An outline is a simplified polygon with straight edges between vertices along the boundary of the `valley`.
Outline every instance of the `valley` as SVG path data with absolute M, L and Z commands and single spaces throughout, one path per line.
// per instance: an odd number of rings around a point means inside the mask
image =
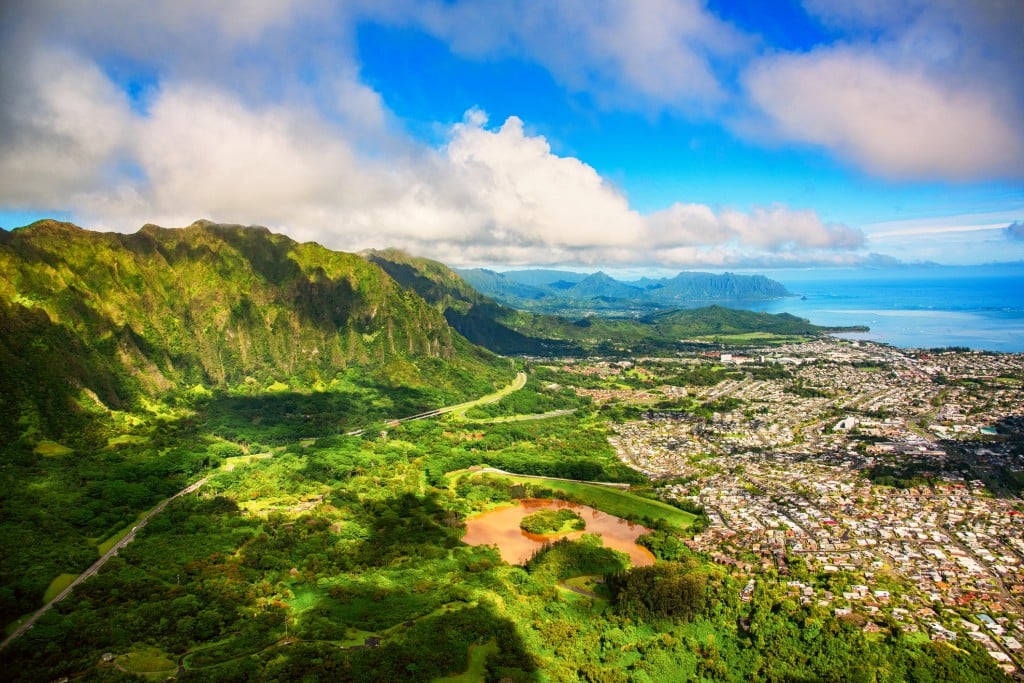
M 568 319 L 510 310 L 475 292 L 444 265 L 390 251 L 356 257 L 296 243 L 263 230 L 199 223 L 179 232 L 149 227 L 132 236 L 99 235 L 53 222 L 2 235 L 0 246 L 3 382 L 0 521 L 0 608 L 9 636 L 44 600 L 109 552 L 106 564 L 0 651 L 0 666 L 9 680 L 350 681 L 410 680 L 574 681 L 755 680 L 991 681 L 1020 666 L 1022 566 L 1021 356 L 952 350 L 912 351 L 831 338 L 802 319 L 712 308 L 660 313 L 645 320 Z M 636 532 L 625 547 L 603 539 L 604 526 L 565 531 L 521 556 L 507 557 L 490 536 L 466 537 L 474 521 L 528 506 L 575 509 Z M 501 357 L 501 339 L 525 350 Z M 524 535 L 517 519 L 501 529 Z

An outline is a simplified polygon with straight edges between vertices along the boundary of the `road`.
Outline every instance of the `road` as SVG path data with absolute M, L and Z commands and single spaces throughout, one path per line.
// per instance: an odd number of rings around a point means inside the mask
M 463 414 L 473 407 L 493 403 L 510 394 L 521 389 L 525 386 L 527 378 L 525 373 L 519 372 L 511 384 L 498 391 L 475 400 L 451 406 L 444 407 L 407 417 L 392 420 L 386 423 L 392 425 L 435 417 L 450 413 Z M 365 430 L 355 430 L 345 434 L 349 436 L 360 436 Z
M 121 549 L 133 540 L 137 532 L 146 526 L 150 519 L 164 510 L 167 504 L 177 498 L 195 491 L 207 482 L 207 478 L 203 478 L 157 505 L 134 526 L 131 531 L 59 594 L 27 619 L 20 627 L 0 643 L 0 651 L 29 630 L 50 609 L 69 595 L 76 586 L 96 574 Z M 430 418 L 453 412 L 464 413 L 472 407 L 492 403 L 525 386 L 527 378 L 525 373 L 519 372 L 511 384 L 498 391 L 475 400 L 426 412 L 392 421 L 392 424 Z M 358 430 L 348 435 L 359 435 L 364 430 Z
M 113 557 L 124 547 L 134 539 L 138 531 L 145 527 L 150 519 L 164 510 L 168 503 L 177 498 L 195 491 L 207 482 L 207 478 L 203 478 L 169 498 L 164 500 L 146 514 L 126 535 L 67 587 L 49 602 L 33 614 L 14 632 L 0 643 L 0 651 L 26 632 L 48 611 L 55 605 L 67 597 L 76 586 L 93 576 Z

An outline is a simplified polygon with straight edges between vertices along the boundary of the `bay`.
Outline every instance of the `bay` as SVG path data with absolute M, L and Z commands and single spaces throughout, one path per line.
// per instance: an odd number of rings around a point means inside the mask
M 819 325 L 832 326 L 868 325 L 870 332 L 838 335 L 849 338 L 868 339 L 906 348 L 965 347 L 978 350 L 1024 353 L 1024 266 L 946 268 L 942 267 L 868 270 L 836 270 L 780 271 L 765 274 L 781 282 L 796 296 L 766 301 L 729 302 L 729 307 L 773 313 L 789 312 Z

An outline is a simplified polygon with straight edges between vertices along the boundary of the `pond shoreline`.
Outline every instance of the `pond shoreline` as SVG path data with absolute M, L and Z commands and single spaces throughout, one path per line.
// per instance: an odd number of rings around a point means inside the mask
M 511 564 L 523 564 L 543 545 L 562 538 L 575 539 L 586 533 L 600 534 L 605 546 L 627 553 L 633 566 L 648 566 L 655 562 L 654 556 L 645 548 L 636 544 L 636 538 L 651 531 L 643 526 L 606 513 L 589 506 L 557 499 L 533 499 L 522 500 L 475 515 L 466 520 L 467 531 L 462 540 L 469 545 L 496 545 L 501 553 L 502 559 Z M 526 516 L 543 509 L 570 509 L 576 511 L 587 523 L 586 530 L 547 534 L 531 534 L 521 529 L 518 524 Z

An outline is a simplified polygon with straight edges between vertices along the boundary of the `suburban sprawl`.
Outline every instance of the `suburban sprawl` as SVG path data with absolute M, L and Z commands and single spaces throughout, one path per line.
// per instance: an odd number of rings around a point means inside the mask
M 1021 449 L 1024 355 L 953 350 L 915 351 L 864 342 L 828 338 L 807 343 L 728 352 L 707 349 L 678 357 L 561 363 L 559 370 L 583 380 L 575 390 L 611 411 L 633 412 L 637 418 L 618 422 L 612 441 L 622 461 L 654 478 L 662 498 L 689 502 L 706 510 L 707 527 L 687 542 L 690 548 L 750 578 L 740 599 L 749 600 L 758 582 L 770 582 L 802 604 L 815 604 L 859 625 L 868 634 L 894 630 L 935 641 L 975 640 L 1009 674 L 1024 667 L 1024 509 L 1018 496 L 1024 483 L 1024 456 Z M 695 378 L 695 385 L 662 378 Z

